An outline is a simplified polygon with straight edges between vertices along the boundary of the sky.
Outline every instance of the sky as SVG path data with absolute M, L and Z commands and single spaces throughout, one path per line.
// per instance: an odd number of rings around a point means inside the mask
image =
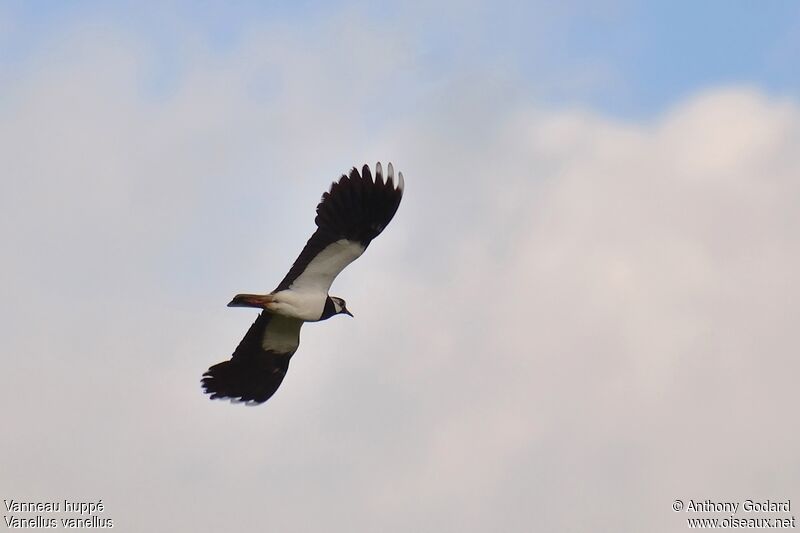
M 4 519 L 38 515 L 9 510 L 7 502 L 99 502 L 116 530 L 210 532 L 240 529 L 290 532 L 683 531 L 691 518 L 789 518 L 793 513 L 676 513 L 674 502 L 800 501 L 800 433 L 797 422 L 800 333 L 800 150 L 800 8 L 795 2 L 469 2 L 163 2 L 0 2 L 0 275 L 4 281 L 0 320 L 0 358 L 2 362 L 0 468 Z M 268 292 L 280 281 L 313 229 L 314 205 L 333 180 L 352 166 L 389 160 L 405 175 L 406 193 L 396 217 L 365 255 L 343 272 L 331 289 L 355 315 L 306 325 L 284 383 L 269 402 L 256 408 L 208 400 L 199 387 L 207 367 L 227 358 L 255 317 L 253 310 L 225 308 L 236 292 Z

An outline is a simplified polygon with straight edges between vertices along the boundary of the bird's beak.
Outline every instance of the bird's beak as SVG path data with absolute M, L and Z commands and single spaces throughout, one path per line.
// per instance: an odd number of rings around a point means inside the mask
M 344 310 L 343 308 L 343 313 L 344 313 L 350 316 L 350 317 L 354 317 L 354 316 L 350 311 L 345 308 Z

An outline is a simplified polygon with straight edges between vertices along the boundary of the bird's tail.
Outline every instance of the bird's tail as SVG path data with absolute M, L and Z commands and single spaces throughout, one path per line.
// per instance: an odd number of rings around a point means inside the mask
M 229 307 L 248 307 L 264 309 L 272 302 L 272 295 L 270 294 L 265 295 L 251 294 L 238 294 L 226 305 Z

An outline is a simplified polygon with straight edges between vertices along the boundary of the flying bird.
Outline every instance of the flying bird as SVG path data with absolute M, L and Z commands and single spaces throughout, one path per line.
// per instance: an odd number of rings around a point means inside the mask
M 383 175 L 381 164 L 376 163 L 374 180 L 368 165 L 364 165 L 360 173 L 354 168 L 331 185 L 329 192 L 324 193 L 316 209 L 316 229 L 287 274 L 274 291 L 268 294 L 237 294 L 227 306 L 263 309 L 229 359 L 212 366 L 202 376 L 202 387 L 211 399 L 228 398 L 235 402 L 258 404 L 265 402 L 275 393 L 286 375 L 290 359 L 298 348 L 300 329 L 304 323 L 322 321 L 339 314 L 352 316 L 343 299 L 327 294 L 333 281 L 346 266 L 362 255 L 372 240 L 382 232 L 395 214 L 402 199 L 404 184 L 402 172 L 395 177 L 392 164 L 388 163 L 387 176 Z

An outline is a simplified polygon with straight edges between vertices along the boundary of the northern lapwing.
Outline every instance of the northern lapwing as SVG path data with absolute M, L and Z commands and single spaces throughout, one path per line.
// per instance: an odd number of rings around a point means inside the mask
M 343 299 L 328 294 L 332 282 L 345 267 L 362 255 L 372 240 L 382 232 L 394 216 L 402 199 L 404 184 L 402 172 L 395 177 L 392 164 L 388 163 L 387 176 L 383 175 L 381 164 L 376 163 L 374 180 L 368 166 L 364 165 L 360 173 L 355 168 L 332 184 L 329 192 L 324 193 L 316 209 L 316 229 L 287 274 L 274 291 L 268 294 L 237 294 L 228 307 L 252 307 L 263 309 L 233 353 L 231 359 L 212 366 L 203 374 L 202 386 L 211 399 L 228 398 L 235 402 L 259 404 L 269 399 L 279 387 L 288 369 L 289 361 L 299 346 L 299 333 L 303 323 L 322 321 L 340 313 L 352 316 Z

